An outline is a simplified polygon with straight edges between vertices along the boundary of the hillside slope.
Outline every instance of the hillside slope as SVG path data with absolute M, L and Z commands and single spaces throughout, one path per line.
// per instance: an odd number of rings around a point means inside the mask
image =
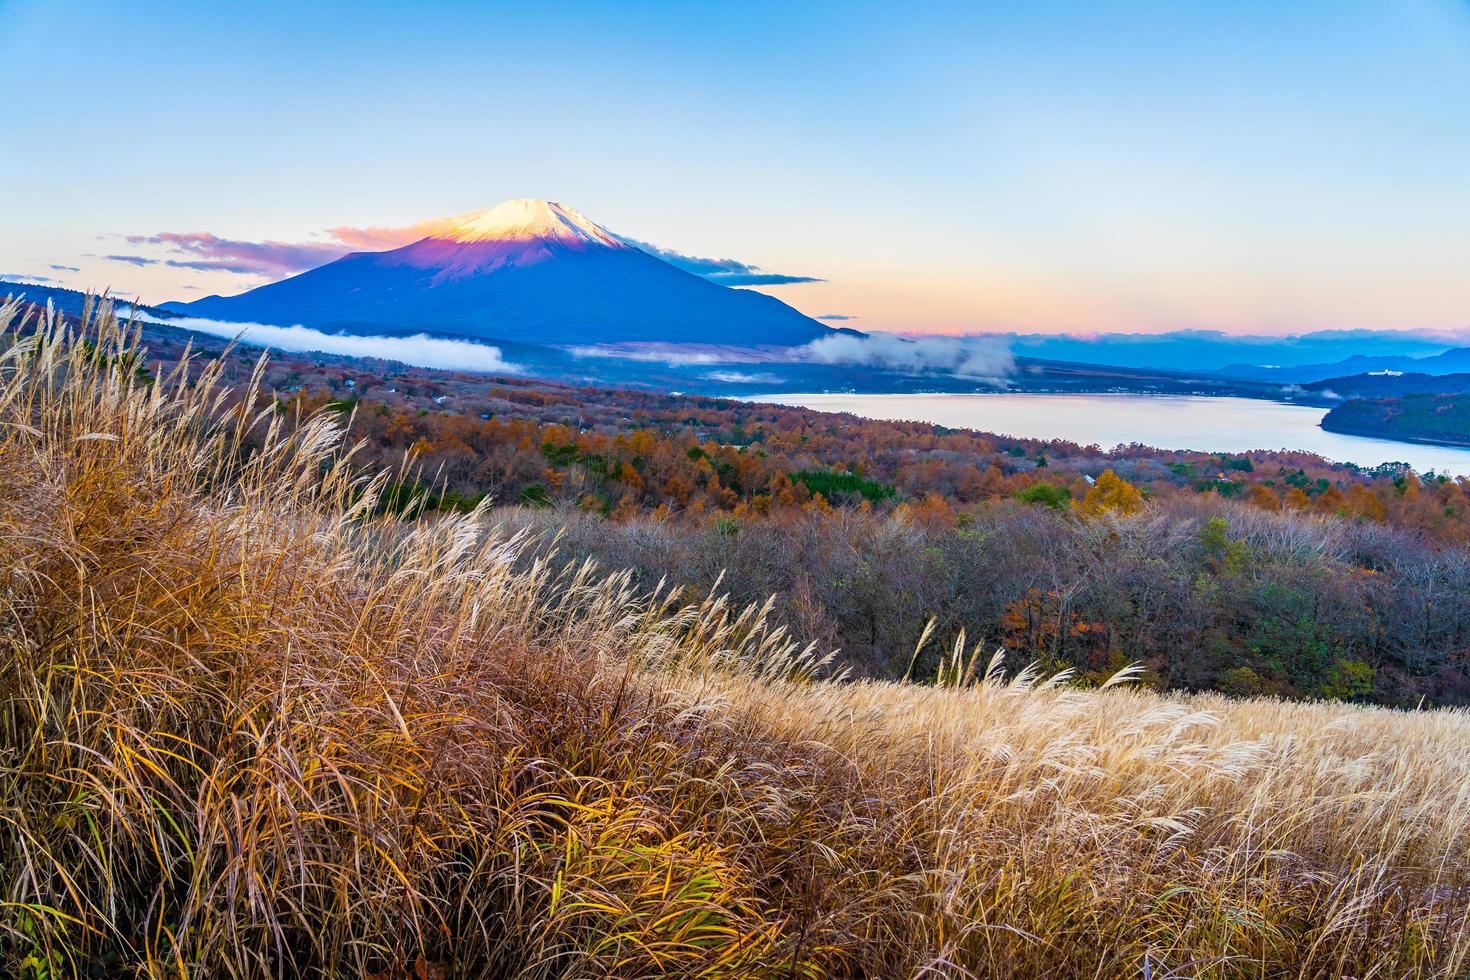
M 948 690 L 821 679 L 822 660 L 766 626 L 760 610 L 640 594 L 626 576 L 513 562 L 518 547 L 474 513 L 404 523 L 381 516 L 326 415 L 287 436 L 275 408 L 220 388 L 210 370 L 143 383 L 112 324 L 97 324 L 84 344 L 49 325 L 33 336 L 8 335 L 0 363 L 0 632 L 5 698 L 0 720 L 0 860 L 6 884 L 0 960 L 32 975 L 443 976 L 1460 976 L 1470 962 L 1469 716 L 1162 696 L 1120 687 L 1085 691 L 971 666 L 980 650 L 956 645 Z

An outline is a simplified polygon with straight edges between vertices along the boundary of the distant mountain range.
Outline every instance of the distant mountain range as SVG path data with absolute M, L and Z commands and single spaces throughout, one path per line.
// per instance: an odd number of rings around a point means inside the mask
M 1046 335 L 1007 334 L 998 339 L 927 338 L 918 343 L 826 325 L 767 295 L 706 280 L 556 202 L 520 198 L 492 208 L 423 224 L 424 238 L 390 251 L 353 253 L 287 279 L 234 295 L 137 309 L 182 329 L 235 337 L 235 324 L 256 323 L 308 329 L 266 335 L 289 350 L 360 351 L 341 336 L 400 338 L 421 334 L 485 342 L 508 371 L 587 384 L 754 396 L 796 391 L 918 392 L 991 390 L 1002 383 L 1013 390 L 1234 395 L 1330 406 L 1354 399 L 1382 399 L 1465 392 L 1470 385 L 1470 347 L 1453 347 L 1451 337 L 1392 331 L 1323 331 L 1293 336 L 1257 336 L 1186 330 L 1157 334 Z M 22 293 L 76 316 L 86 302 L 83 294 L 50 286 L 0 282 L 0 296 Z M 996 383 L 957 368 L 975 356 L 964 344 L 998 344 L 1007 380 Z M 385 342 L 372 350 L 409 350 Z
M 494 338 L 493 348 L 523 374 L 584 385 L 672 390 L 711 395 L 758 395 L 797 391 L 916 392 L 995 390 L 995 386 L 970 375 L 948 374 L 939 369 L 917 371 L 885 363 L 818 362 L 791 348 L 756 349 L 735 345 L 655 343 L 579 346 L 555 346 Z M 1282 397 L 1283 388 L 1276 384 L 1216 378 L 1204 373 L 1116 367 L 1019 357 L 1008 384 L 1013 390 L 1063 392 L 1131 391 L 1165 394 L 1205 394 L 1268 398 Z M 239 332 L 227 322 L 143 306 L 123 310 L 138 314 L 146 342 L 159 337 L 172 342 L 191 335 L 211 343 L 236 337 Z M 322 353 L 336 359 L 346 350 L 362 350 L 362 344 L 340 344 L 327 332 L 292 327 L 288 329 L 269 328 L 264 336 L 247 329 L 244 344 L 283 344 L 286 351 Z M 35 304 L 51 303 L 62 312 L 79 317 L 87 300 L 85 293 L 52 286 L 0 281 L 0 297 L 22 295 Z M 374 357 L 412 356 L 411 329 L 378 326 L 365 336 L 381 341 Z M 475 366 L 468 352 L 464 370 L 487 370 Z M 1317 395 L 1323 405 L 1332 401 Z
M 644 342 L 796 346 L 846 330 L 829 327 L 766 294 L 715 284 L 648 253 L 566 206 L 542 200 L 519 199 L 443 221 L 424 239 L 390 251 L 353 253 L 302 274 L 239 294 L 163 304 L 163 309 L 200 317 L 367 333 L 423 330 L 483 340 L 503 340 L 555 345 Z
M 1450 338 L 1401 331 L 1327 330 L 1286 336 L 1237 334 L 1203 330 L 1179 330 L 1156 334 L 1106 333 L 1091 335 L 1055 334 L 1007 334 L 1014 355 L 1056 360 L 1127 367 L 1259 377 L 1263 380 L 1311 380 L 1377 369 L 1370 365 L 1351 370 L 1347 359 L 1391 357 L 1414 358 L 1436 355 L 1456 345 Z M 1312 378 L 1296 378 L 1297 372 L 1313 373 L 1320 368 L 1329 372 Z
M 1470 347 L 1455 347 L 1425 356 L 1387 355 L 1357 355 L 1327 363 L 1307 364 L 1291 367 L 1233 365 L 1218 372 L 1222 375 L 1260 381 L 1278 381 L 1289 384 L 1306 384 L 1332 379 L 1381 372 L 1398 372 L 1438 376 L 1470 372 Z

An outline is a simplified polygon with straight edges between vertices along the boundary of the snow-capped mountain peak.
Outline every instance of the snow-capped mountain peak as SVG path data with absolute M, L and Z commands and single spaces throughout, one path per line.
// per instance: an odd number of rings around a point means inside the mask
M 436 228 L 432 237 L 464 244 L 472 243 L 547 240 L 570 244 L 623 248 L 627 247 L 621 239 L 576 210 L 556 202 L 524 198 L 508 200 L 490 209 L 471 212 L 444 219 L 442 230 Z
M 831 330 L 767 294 L 715 284 L 627 242 L 572 208 L 548 200 L 517 199 L 483 210 L 414 225 L 418 240 L 383 251 L 352 252 L 318 268 L 235 295 L 169 306 L 197 315 L 238 321 L 376 331 L 386 327 L 546 345 L 640 342 L 797 346 L 831 334 Z

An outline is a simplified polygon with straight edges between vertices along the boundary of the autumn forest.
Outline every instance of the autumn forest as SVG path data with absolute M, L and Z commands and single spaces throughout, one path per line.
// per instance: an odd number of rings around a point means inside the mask
M 1298 453 L 1213 454 L 1090 447 L 724 400 L 404 370 L 377 373 L 321 362 L 286 361 L 268 369 L 278 412 L 293 420 L 332 410 L 346 419 L 363 465 L 397 473 L 380 506 L 401 511 L 467 511 L 487 498 L 502 522 L 536 532 L 539 551 L 633 570 L 650 584 L 666 577 L 696 593 L 719 585 L 743 601 L 775 599 L 775 615 L 798 635 L 839 650 L 841 662 L 859 676 L 923 679 L 939 672 L 948 640 L 962 631 L 1010 658 L 1098 680 L 1135 660 L 1146 666 L 1146 682 L 1165 688 L 1401 704 L 1470 702 L 1470 483 L 1389 464 L 1369 471 Z M 936 641 L 914 653 L 931 619 Z

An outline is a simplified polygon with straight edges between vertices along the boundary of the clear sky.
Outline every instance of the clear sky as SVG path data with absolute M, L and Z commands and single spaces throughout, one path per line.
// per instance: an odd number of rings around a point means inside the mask
M 856 316 L 859 328 L 941 332 L 1213 329 L 1272 333 L 1337 328 L 1470 328 L 1470 6 L 1461 0 L 1183 3 L 403 3 L 235 3 L 0 0 L 0 91 L 5 129 L 0 170 L 0 273 L 50 277 L 68 286 L 115 287 L 153 302 L 249 288 L 264 277 L 166 264 L 219 262 L 127 236 L 207 232 L 235 242 L 325 242 L 332 227 L 402 226 L 523 196 L 563 201 L 616 231 L 691 255 L 737 259 L 776 274 L 820 277 L 824 282 L 762 287 L 808 313 Z

